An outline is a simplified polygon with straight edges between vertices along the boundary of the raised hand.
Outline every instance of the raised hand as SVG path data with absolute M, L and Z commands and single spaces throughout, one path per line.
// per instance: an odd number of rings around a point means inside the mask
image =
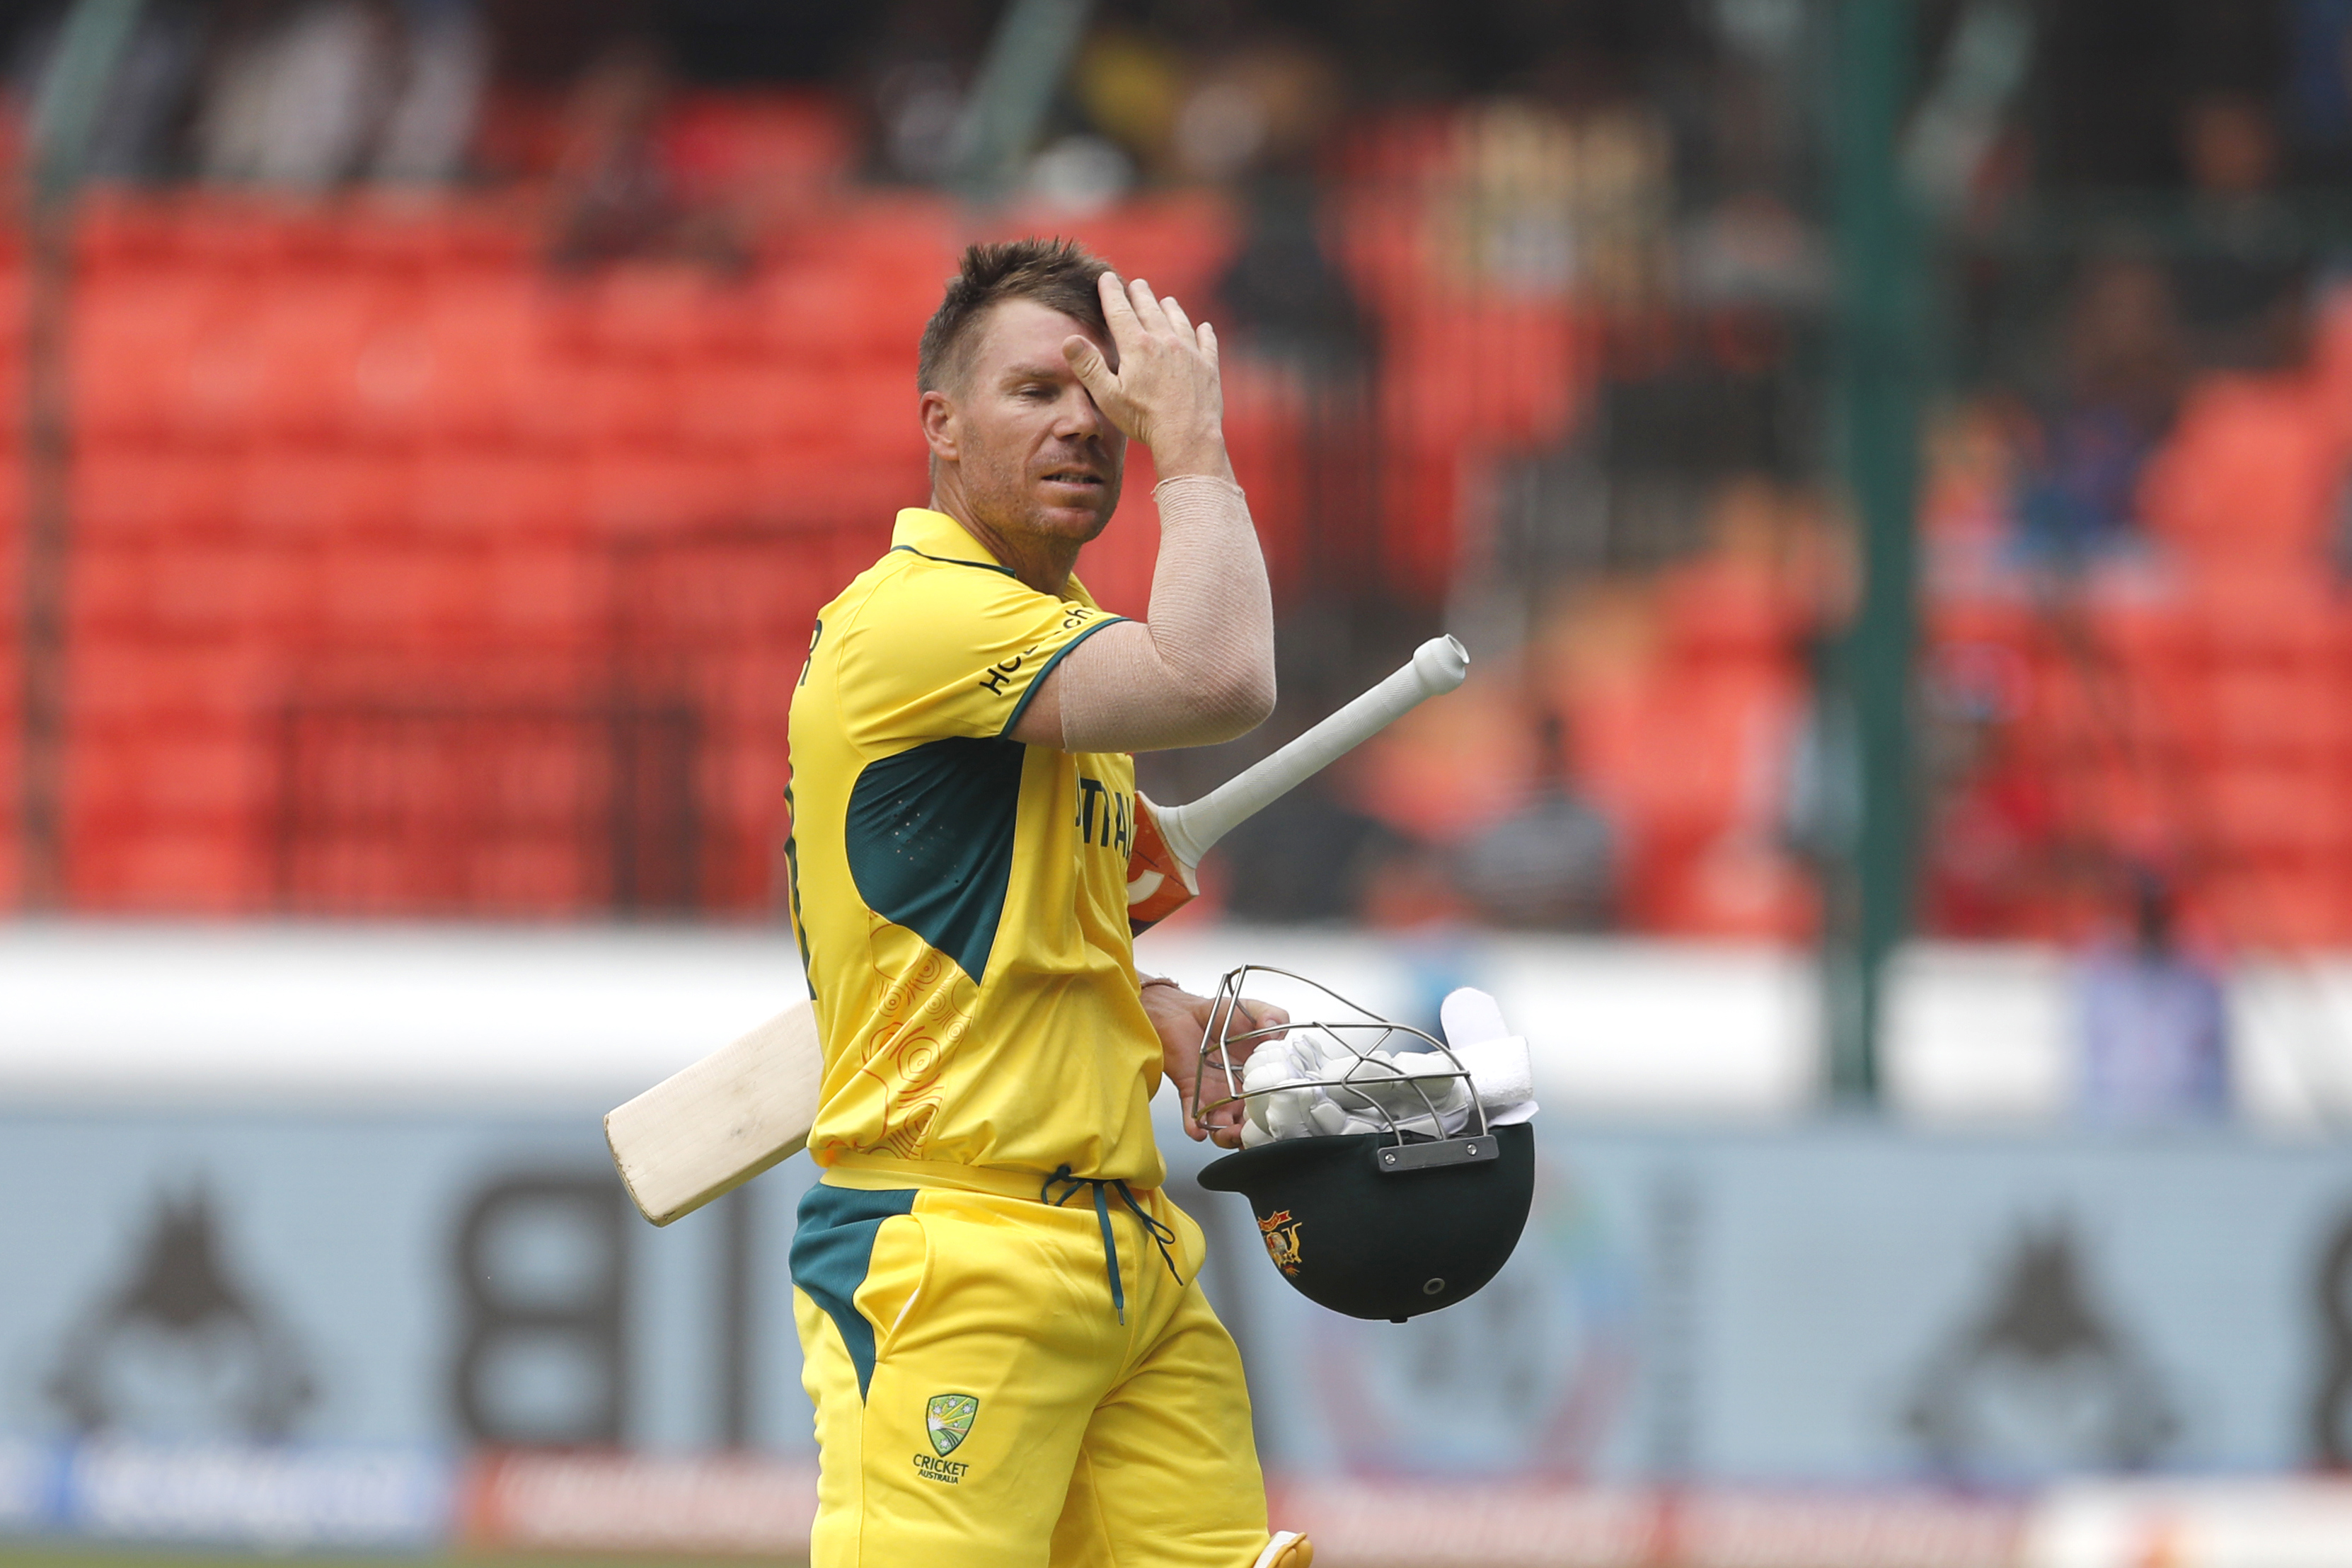
M 1065 341 L 1062 349 L 1073 370 L 1102 412 L 1131 439 L 1144 443 L 1151 451 L 1159 478 L 1204 474 L 1230 479 L 1233 476 L 1222 433 L 1222 398 L 1216 335 L 1208 322 L 1194 327 L 1174 297 L 1157 298 L 1143 279 L 1126 283 L 1107 271 L 1099 280 L 1100 293 L 1118 364 L 1114 371 L 1094 342 L 1075 333 Z

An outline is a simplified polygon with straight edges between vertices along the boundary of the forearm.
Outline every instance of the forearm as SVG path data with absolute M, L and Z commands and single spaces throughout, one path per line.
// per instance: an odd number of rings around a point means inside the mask
M 1190 475 L 1163 481 L 1153 492 L 1160 512 L 1161 535 L 1147 622 L 1109 626 L 1074 649 L 1049 678 L 1038 706 L 1050 697 L 1059 745 L 1070 751 L 1133 752 L 1214 743 L 1248 732 L 1270 714 L 1275 698 L 1273 615 L 1265 565 L 1242 490 L 1227 479 Z

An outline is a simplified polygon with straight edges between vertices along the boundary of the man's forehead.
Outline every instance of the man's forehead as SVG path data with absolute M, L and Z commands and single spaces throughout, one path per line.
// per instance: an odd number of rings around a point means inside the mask
M 1059 345 L 1073 333 L 1087 338 L 1109 354 L 1111 347 L 1106 335 L 1081 320 L 1030 299 L 1015 298 L 996 302 L 983 320 L 974 355 L 974 366 L 985 374 L 1008 363 L 1048 363 L 1058 366 L 1066 363 Z

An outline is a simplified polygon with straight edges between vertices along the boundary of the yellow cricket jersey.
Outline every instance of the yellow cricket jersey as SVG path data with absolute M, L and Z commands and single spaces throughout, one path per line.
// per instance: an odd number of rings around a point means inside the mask
M 790 711 L 792 912 L 824 1043 L 824 1096 L 808 1146 L 820 1166 L 853 1154 L 1124 1179 L 1138 1187 L 1159 1186 L 1164 1174 L 1147 1110 L 1160 1078 L 1160 1048 L 1138 994 L 1124 891 L 1134 825 L 1133 759 L 1122 753 L 1073 753 L 1006 738 L 1043 677 L 1084 637 L 1120 618 L 1100 610 L 1074 578 L 1061 599 L 1025 586 L 949 515 L 913 508 L 898 513 L 892 549 L 823 610 Z

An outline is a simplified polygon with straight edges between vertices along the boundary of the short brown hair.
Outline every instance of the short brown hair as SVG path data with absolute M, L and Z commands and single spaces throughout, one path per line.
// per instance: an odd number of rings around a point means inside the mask
M 1108 332 L 1098 292 L 1098 279 L 1110 268 L 1074 240 L 1032 237 L 1009 242 L 970 245 L 962 255 L 957 277 L 950 281 L 942 302 L 926 325 L 919 347 L 918 383 L 920 391 L 934 390 L 964 370 L 980 322 L 993 305 L 1010 299 L 1028 299 L 1075 319 L 1101 334 Z

